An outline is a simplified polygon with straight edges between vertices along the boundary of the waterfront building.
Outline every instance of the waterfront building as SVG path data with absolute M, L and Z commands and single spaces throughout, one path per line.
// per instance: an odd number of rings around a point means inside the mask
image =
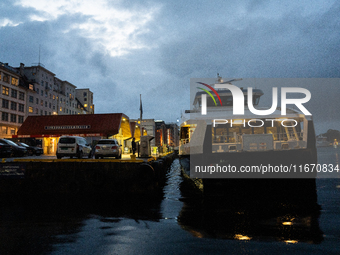
M 17 135 L 13 136 L 13 138 L 35 138 L 41 140 L 42 146 L 44 150 L 44 154 L 55 154 L 59 137 L 65 135 L 81 136 L 86 138 L 89 144 L 93 144 L 98 140 L 102 138 L 116 138 L 121 146 L 122 144 L 122 149 L 129 146 L 129 142 L 133 136 L 140 140 L 140 132 L 137 132 L 136 123 L 129 120 L 128 116 L 122 113 L 113 113 L 111 114 L 90 114 L 68 115 L 55 115 L 33 116 L 28 116 L 25 121 L 19 129 Z
M 1 108 L 0 131 L 0 138 L 11 138 L 17 134 L 18 129 L 28 116 L 67 115 L 89 114 L 88 113 L 94 114 L 93 93 L 88 89 L 79 89 L 74 85 L 67 81 L 59 79 L 54 73 L 50 71 L 40 64 L 26 67 L 22 62 L 19 67 L 12 67 L 6 64 L 0 62 L 0 104 Z
M 155 127 L 155 123 L 154 119 L 142 119 L 142 123 L 140 122 L 140 118 L 130 120 L 136 122 L 139 126 L 137 126 L 137 128 L 140 126 L 143 130 L 144 134 L 142 135 L 148 135 L 154 137 L 155 137 L 155 132 L 156 128 Z M 152 139 L 150 142 L 150 146 L 153 147 L 155 146 L 155 139 Z
M 175 123 L 169 123 L 171 124 L 166 124 L 166 135 L 167 145 L 174 148 L 179 146 L 179 128 L 177 124 Z
M 155 123 L 156 130 L 155 141 L 155 146 L 160 147 L 166 146 L 167 145 L 166 134 L 166 126 L 164 121 L 162 120 L 156 120 Z
M 20 76 L 15 69 L 6 64 L 0 62 L 0 84 L 1 88 L 0 97 L 1 114 L 0 125 L 0 138 L 10 138 L 17 133 L 17 131 L 27 115 L 26 102 L 26 97 L 27 91 L 23 86 L 19 86 Z

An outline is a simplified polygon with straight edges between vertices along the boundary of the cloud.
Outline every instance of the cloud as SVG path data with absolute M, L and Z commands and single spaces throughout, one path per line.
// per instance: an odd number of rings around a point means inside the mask
M 208 13 L 202 17 L 202 21 L 198 20 L 197 29 L 190 31 L 185 27 L 177 32 L 182 34 L 162 48 L 161 62 L 164 69 L 170 73 L 175 73 L 179 76 L 198 73 L 205 77 L 215 75 L 217 71 L 228 77 L 339 77 L 340 71 L 335 65 L 340 59 L 340 55 L 335 46 L 339 44 L 340 39 L 339 32 L 339 16 L 335 13 L 340 11 L 338 4 L 334 4 L 331 8 L 326 8 L 321 12 L 304 11 L 304 15 L 293 8 L 284 9 L 278 4 L 273 9 L 275 16 L 266 9 L 262 10 L 259 5 L 254 12 L 243 8 L 243 15 L 237 14 L 231 17 L 232 21 L 220 22 L 228 17 L 227 13 L 221 17 L 217 14 L 213 16 L 219 20 L 218 24 L 213 26 L 212 15 Z M 241 9 L 235 5 L 234 9 Z
M 253 77 L 340 77 L 340 55 L 339 46 L 340 6 L 337 1 L 327 0 L 321 2 L 316 0 L 304 1 L 251 1 L 247 0 L 233 1 L 217 1 L 211 2 L 196 0 L 178 1 L 163 1 L 151 0 L 144 2 L 130 0 L 112 1 L 105 0 L 89 1 L 77 1 L 5 0 L 0 3 L 0 37 L 1 61 L 17 67 L 20 62 L 30 65 L 39 61 L 39 44 L 41 51 L 41 62 L 59 78 L 70 82 L 80 88 L 86 87 L 93 90 L 97 113 L 106 112 L 123 112 L 132 117 L 139 117 L 139 93 L 143 96 L 144 115 L 153 118 L 168 120 L 190 106 L 189 93 L 190 78 L 203 77 L 216 77 L 217 72 L 224 77 L 240 78 Z M 336 102 L 332 102 L 333 107 L 337 107 Z
M 39 22 L 59 20 L 62 16 L 83 16 L 81 20 L 75 20 L 66 27 L 63 32 L 66 34 L 71 33 L 75 33 L 84 38 L 92 40 L 97 47 L 101 47 L 105 52 L 113 57 L 125 55 L 133 49 L 138 49 L 149 48 L 149 45 L 138 38 L 149 32 L 148 24 L 154 20 L 154 17 L 160 8 L 156 6 L 148 7 L 141 6 L 137 9 L 122 8 L 118 6 L 110 5 L 108 0 L 99 0 L 95 1 L 89 0 L 82 1 L 72 0 L 58 0 L 60 1 L 48 0 L 44 1 L 38 0 L 20 0 L 16 2 L 17 6 L 34 9 L 34 11 L 29 17 L 31 21 L 41 21 Z

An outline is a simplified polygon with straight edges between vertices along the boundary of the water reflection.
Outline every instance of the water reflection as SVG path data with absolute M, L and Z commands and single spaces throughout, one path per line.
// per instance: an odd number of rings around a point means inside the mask
M 101 239 L 106 236 L 115 234 L 115 228 L 123 219 L 132 220 L 135 222 L 143 222 L 152 221 L 157 222 L 161 219 L 160 204 L 162 200 L 161 196 L 153 199 L 131 198 L 104 198 L 76 200 L 57 200 L 49 201 L 41 200 L 19 201 L 17 200 L 12 202 L 8 199 L 1 199 L 0 216 L 0 254 L 47 254 L 56 251 L 61 251 L 66 247 L 74 246 L 78 242 L 86 242 L 89 247 L 96 247 L 97 238 Z M 82 236 L 85 232 L 91 235 L 89 238 Z M 87 230 L 89 227 L 94 229 Z
M 322 242 L 323 238 L 323 234 L 319 227 L 318 218 L 320 214 L 320 208 L 317 204 L 312 202 L 301 206 L 294 202 L 290 203 L 289 201 L 275 203 L 267 202 L 266 199 L 257 199 L 257 201 L 244 199 L 241 203 L 230 200 L 226 204 L 222 199 L 207 202 L 201 197 L 196 196 L 195 198 L 188 194 L 184 182 L 181 186 L 183 201 L 183 207 L 178 216 L 178 222 L 182 228 L 199 238 L 214 238 L 231 239 L 245 241 L 274 241 L 290 243 L 306 242 L 316 244 Z

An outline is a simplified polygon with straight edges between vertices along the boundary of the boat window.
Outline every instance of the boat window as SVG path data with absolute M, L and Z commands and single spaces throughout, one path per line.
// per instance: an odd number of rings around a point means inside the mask
M 265 132 L 264 127 L 257 127 L 252 129 L 254 129 L 254 134 L 264 134 Z
M 197 124 L 193 124 L 191 125 L 183 126 L 181 129 L 180 135 L 180 139 L 182 140 L 184 139 L 188 139 L 188 141 L 190 140 L 197 126 Z
M 213 143 L 224 143 L 226 139 L 227 133 L 227 128 L 225 127 L 219 128 L 221 127 L 216 127 L 212 129 L 212 139 Z
M 254 95 L 252 99 L 253 106 L 255 106 L 259 104 L 260 96 L 256 96 Z M 244 95 L 244 105 L 247 106 L 248 104 L 248 99 L 247 95 Z
M 212 139 L 213 143 L 233 143 L 240 142 L 240 127 L 231 127 L 228 125 L 223 125 L 223 127 L 218 127 L 212 128 Z
M 242 143 L 242 134 L 272 134 L 274 141 L 302 140 L 302 133 L 301 126 L 304 123 L 299 121 L 296 127 L 289 127 L 287 126 L 292 126 L 296 123 L 293 122 L 285 121 L 285 124 L 287 127 L 282 126 L 280 121 L 276 121 L 272 122 L 263 120 L 263 122 L 251 122 L 252 127 L 250 127 L 246 124 L 245 128 L 244 124 L 238 125 L 233 124 L 232 128 L 229 124 L 218 125 L 212 129 L 212 143 Z
M 250 127 L 243 127 L 242 125 L 241 130 L 241 134 L 252 134 L 252 128 Z
M 259 104 L 260 96 L 253 96 L 253 105 L 258 105 Z
M 230 143 L 233 143 L 238 142 L 238 135 L 240 135 L 240 128 L 238 127 L 233 127 L 228 129 L 228 140 L 226 140 Z
M 233 97 L 229 96 L 224 96 L 226 97 L 222 97 L 221 100 L 222 100 L 223 106 L 232 106 L 233 104 Z
M 181 134 L 180 135 L 181 139 L 185 139 L 189 138 L 189 127 L 182 127 L 181 130 Z

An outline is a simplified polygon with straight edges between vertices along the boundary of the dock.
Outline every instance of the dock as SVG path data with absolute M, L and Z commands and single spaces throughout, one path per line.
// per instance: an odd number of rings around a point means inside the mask
M 165 184 L 167 170 L 175 156 L 174 152 L 158 157 L 127 159 L 50 159 L 28 158 L 13 159 L 9 162 L 4 158 L 0 163 L 0 195 L 9 195 L 13 194 L 35 196 L 73 196 L 122 195 L 151 195 L 156 193 Z

